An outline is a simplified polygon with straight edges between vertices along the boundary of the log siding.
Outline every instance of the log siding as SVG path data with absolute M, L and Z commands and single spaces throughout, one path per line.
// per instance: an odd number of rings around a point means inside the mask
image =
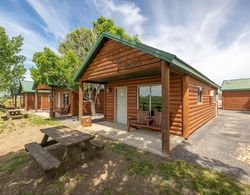
M 188 118 L 189 124 L 189 135 L 211 119 L 216 116 L 216 103 L 213 102 L 210 97 L 210 91 L 215 89 L 208 85 L 191 77 L 190 76 L 189 85 L 189 120 Z M 201 103 L 196 103 L 198 102 L 197 87 L 201 86 L 203 90 L 203 102 Z
M 228 110 L 250 110 L 250 90 L 244 90 L 246 91 L 240 90 L 236 91 L 223 91 L 222 94 L 222 108 Z

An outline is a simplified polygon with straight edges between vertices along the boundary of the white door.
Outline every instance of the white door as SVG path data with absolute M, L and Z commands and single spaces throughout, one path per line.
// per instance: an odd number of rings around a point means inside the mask
M 117 123 L 120 123 L 127 124 L 127 88 L 125 87 L 120 87 L 122 88 L 117 88 L 116 91 L 116 119 Z

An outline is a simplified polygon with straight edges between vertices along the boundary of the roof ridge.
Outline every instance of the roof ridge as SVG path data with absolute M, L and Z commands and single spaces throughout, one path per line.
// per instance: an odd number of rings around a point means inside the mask
M 242 78 L 238 79 L 228 79 L 222 81 L 224 82 L 232 81 L 245 80 L 250 80 L 250 78 Z

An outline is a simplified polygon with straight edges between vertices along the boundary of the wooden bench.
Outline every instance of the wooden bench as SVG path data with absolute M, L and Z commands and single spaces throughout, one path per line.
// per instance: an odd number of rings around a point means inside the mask
M 13 119 L 17 119 L 24 118 L 24 115 L 20 114 L 21 115 L 10 115 L 9 118 Z
M 33 143 L 26 144 L 25 147 L 26 151 L 28 151 L 31 156 L 38 162 L 44 171 L 51 171 L 51 170 L 59 168 L 61 164 L 61 162 L 52 155 L 37 143 L 35 142 L 31 142 Z
M 2 117 L 1 115 L 2 120 L 4 121 L 8 120 L 8 116 L 7 115 L 3 115 Z
M 99 140 L 92 139 L 91 141 L 90 139 L 90 143 L 96 150 L 100 150 L 99 151 L 104 149 L 105 145 L 104 143 Z
M 150 118 L 149 116 L 149 112 L 147 111 L 138 111 L 137 113 L 137 117 L 135 118 L 130 118 L 128 121 L 128 132 L 130 132 L 130 127 L 141 128 L 148 129 L 156 131 L 161 131 L 161 122 L 162 112 L 155 112 L 155 116 Z

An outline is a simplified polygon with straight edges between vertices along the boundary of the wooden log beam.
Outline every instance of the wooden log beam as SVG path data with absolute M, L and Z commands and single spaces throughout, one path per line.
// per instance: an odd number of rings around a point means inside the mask
M 189 76 L 187 75 L 183 75 L 182 84 L 182 98 L 183 114 L 183 134 L 182 134 L 184 138 L 188 138 L 189 134 Z
M 50 118 L 51 118 L 55 117 L 54 106 L 54 91 L 52 86 L 50 89 Z
M 81 123 L 81 120 L 80 120 L 83 115 L 83 81 L 79 81 L 79 123 Z
M 103 103 L 103 108 L 104 120 L 106 120 L 106 94 L 107 88 L 105 83 L 104 86 L 104 91 L 103 96 L 104 94 Z
M 14 105 L 16 109 L 17 106 L 17 95 L 14 96 L 15 100 L 14 98 Z
M 35 112 L 39 111 L 38 110 L 38 90 L 36 90 L 35 95 Z
M 162 133 L 162 152 L 164 156 L 168 156 L 170 153 L 170 69 L 168 63 L 162 60 L 161 63 L 161 74 L 162 92 L 162 125 L 161 129 Z
M 20 104 L 20 109 L 22 109 L 22 95 L 20 93 L 20 99 L 19 106 Z
M 28 111 L 29 110 L 28 99 L 28 94 L 26 92 L 25 97 L 25 111 Z

